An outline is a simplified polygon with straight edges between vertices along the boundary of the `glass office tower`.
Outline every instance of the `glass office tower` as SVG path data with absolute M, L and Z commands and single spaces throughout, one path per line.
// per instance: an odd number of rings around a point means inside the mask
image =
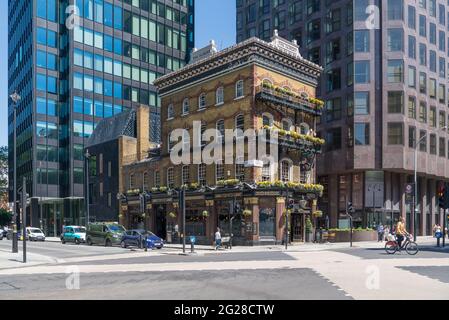
M 137 105 L 143 104 L 151 106 L 150 138 L 156 142 L 160 140 L 159 102 L 153 82 L 158 77 L 184 66 L 194 45 L 194 0 L 71 0 L 67 1 L 47 0 L 9 0 L 9 93 L 16 91 L 22 97 L 17 106 L 17 174 L 18 186 L 26 176 L 28 194 L 32 197 L 29 212 L 30 225 L 42 227 L 48 236 L 57 236 L 64 224 L 86 224 L 84 212 L 85 176 L 84 144 L 101 119 L 113 116 Z M 10 175 L 11 194 L 13 189 L 13 105 L 10 100 L 8 110 L 9 119 Z

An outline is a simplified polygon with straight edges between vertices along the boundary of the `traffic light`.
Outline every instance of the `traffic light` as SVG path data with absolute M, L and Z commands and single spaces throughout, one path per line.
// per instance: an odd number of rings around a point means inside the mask
M 292 210 L 294 209 L 295 201 L 292 199 L 290 199 L 288 203 L 287 208 L 288 210 Z
M 353 205 L 352 202 L 348 202 L 347 205 L 347 213 L 353 213 L 354 211 Z
M 446 188 L 446 184 L 442 183 L 440 183 L 438 189 L 438 199 L 439 207 L 443 209 L 445 209 L 445 194 L 447 193 Z

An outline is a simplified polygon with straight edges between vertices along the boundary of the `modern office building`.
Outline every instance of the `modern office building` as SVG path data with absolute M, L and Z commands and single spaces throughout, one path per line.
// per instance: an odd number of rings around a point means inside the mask
M 448 109 L 449 4 L 445 1 L 429 0 L 410 1 L 402 0 L 305 0 L 301 1 L 237 0 L 237 41 L 256 35 L 266 40 L 276 28 L 281 36 L 297 40 L 304 57 L 324 67 L 319 96 L 326 101 L 326 109 L 318 128 L 321 136 L 326 139 L 326 150 L 318 160 L 319 182 L 327 187 L 320 207 L 330 218 L 331 226 L 343 225 L 342 217 L 345 213 L 348 201 L 352 201 L 355 211 L 354 218 L 357 226 L 372 226 L 380 222 L 391 224 L 401 215 L 406 218 L 408 228 L 413 230 L 413 208 L 405 191 L 407 183 L 414 183 L 414 156 L 416 144 L 418 148 L 417 169 L 418 173 L 416 226 L 417 234 L 431 234 L 434 223 L 442 224 L 444 216 L 438 206 L 437 190 L 439 183 L 449 178 Z
M 48 236 L 57 235 L 64 224 L 85 224 L 84 194 L 85 168 L 84 148 L 97 123 L 141 104 L 150 106 L 153 121 L 149 126 L 151 140 L 156 141 L 160 139 L 159 101 L 153 82 L 157 77 L 183 67 L 188 60 L 194 41 L 194 0 L 155 1 L 86 0 L 59 1 L 55 0 L 9 0 L 9 93 L 16 91 L 22 97 L 17 106 L 17 181 L 26 176 L 28 192 L 31 198 L 30 215 L 29 220 L 33 226 L 41 226 Z M 13 188 L 13 103 L 9 102 L 9 142 L 10 194 Z

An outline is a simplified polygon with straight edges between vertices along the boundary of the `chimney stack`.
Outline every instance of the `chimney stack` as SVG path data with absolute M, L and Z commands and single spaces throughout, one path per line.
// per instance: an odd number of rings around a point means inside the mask
M 150 119 L 150 108 L 144 105 L 140 105 L 136 110 L 137 130 L 137 158 L 139 162 L 147 158 L 150 147 L 149 133 Z

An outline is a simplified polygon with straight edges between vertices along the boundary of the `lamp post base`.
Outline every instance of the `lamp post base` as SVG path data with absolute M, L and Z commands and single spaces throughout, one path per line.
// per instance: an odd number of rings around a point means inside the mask
M 17 234 L 18 235 L 17 231 L 14 231 L 12 234 L 12 253 L 18 253 L 18 238 Z

